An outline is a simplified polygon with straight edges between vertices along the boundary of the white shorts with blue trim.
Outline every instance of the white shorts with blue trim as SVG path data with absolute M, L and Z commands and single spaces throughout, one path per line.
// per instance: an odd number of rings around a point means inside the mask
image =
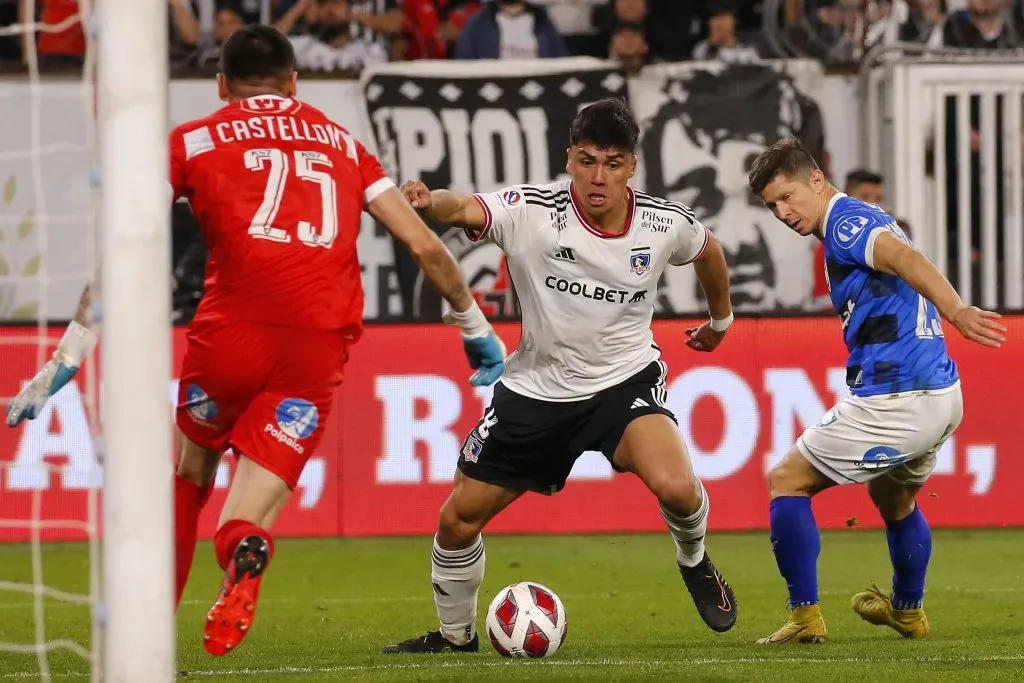
M 813 466 L 837 484 L 862 483 L 886 475 L 903 485 L 923 485 L 935 467 L 937 452 L 959 425 L 963 417 L 963 401 L 960 382 L 944 389 L 867 397 L 847 396 L 824 415 L 817 425 L 807 429 L 797 440 L 797 447 Z

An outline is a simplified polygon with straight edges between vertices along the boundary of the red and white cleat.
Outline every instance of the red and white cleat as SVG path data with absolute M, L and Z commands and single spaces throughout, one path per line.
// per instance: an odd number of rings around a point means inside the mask
M 251 628 L 254 619 L 262 574 L 267 565 L 269 556 L 269 545 L 263 537 L 255 535 L 247 537 L 240 542 L 228 567 L 218 598 L 209 611 L 204 628 L 203 643 L 206 651 L 215 656 L 223 656 L 237 648 Z

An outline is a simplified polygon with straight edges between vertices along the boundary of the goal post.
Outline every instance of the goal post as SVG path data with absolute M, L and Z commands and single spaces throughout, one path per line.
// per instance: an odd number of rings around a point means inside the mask
M 103 549 L 103 597 L 96 624 L 103 630 L 103 679 L 111 683 L 169 683 L 174 680 L 175 644 L 173 577 L 172 422 L 166 401 L 171 374 L 170 247 L 167 134 L 168 42 L 167 3 L 154 0 L 105 0 L 97 3 L 98 77 L 98 134 L 100 161 L 101 356 L 102 382 L 101 397 L 104 440 Z

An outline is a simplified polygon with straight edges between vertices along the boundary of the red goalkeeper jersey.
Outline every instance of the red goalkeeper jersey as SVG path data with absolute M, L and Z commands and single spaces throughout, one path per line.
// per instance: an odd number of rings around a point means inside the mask
M 358 338 L 362 327 L 363 298 L 356 244 L 363 209 L 393 185 L 376 158 L 340 126 L 306 103 L 268 94 L 229 104 L 210 116 L 178 126 L 170 135 L 170 176 L 175 200 L 184 196 L 198 219 L 209 254 L 204 295 L 195 317 L 199 320 L 220 319 L 339 331 L 351 340 Z

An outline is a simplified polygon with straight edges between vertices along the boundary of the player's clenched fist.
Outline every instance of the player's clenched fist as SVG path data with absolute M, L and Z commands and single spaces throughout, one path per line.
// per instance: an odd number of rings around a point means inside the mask
M 708 352 L 712 351 L 721 343 L 725 336 L 726 330 L 717 331 L 712 328 L 710 320 L 696 328 L 690 328 L 685 330 L 686 335 L 690 338 L 685 341 L 687 346 L 694 350 Z
M 431 194 L 429 189 L 422 181 L 408 181 L 401 185 L 400 189 L 403 194 L 412 207 L 418 210 L 422 210 L 429 209 L 431 205 Z

